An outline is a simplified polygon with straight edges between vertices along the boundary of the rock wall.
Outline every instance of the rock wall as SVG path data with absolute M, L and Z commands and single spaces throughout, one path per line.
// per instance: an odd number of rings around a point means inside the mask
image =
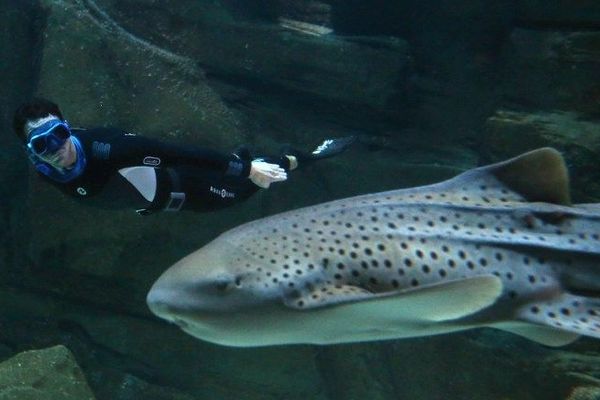
M 42 350 L 34 350 L 21 353 L 0 364 L 0 398 L 4 400 L 21 400 L 25 399 L 54 400 L 94 400 L 95 398 L 91 391 L 81 370 L 69 350 L 62 346 L 56 346 Z

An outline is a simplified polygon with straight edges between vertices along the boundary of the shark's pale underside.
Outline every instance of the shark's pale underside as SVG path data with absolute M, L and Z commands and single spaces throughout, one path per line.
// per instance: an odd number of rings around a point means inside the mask
M 153 286 L 146 301 L 155 314 L 178 325 L 186 332 L 203 340 L 232 346 L 257 346 L 302 343 L 326 344 L 425 336 L 480 327 L 495 327 L 547 345 L 557 346 L 570 343 L 580 335 L 600 338 L 600 204 L 570 204 L 568 176 L 563 159 L 557 151 L 545 147 L 501 163 L 470 170 L 450 180 L 428 186 L 357 196 L 292 211 L 248 223 L 225 233 L 169 268 Z

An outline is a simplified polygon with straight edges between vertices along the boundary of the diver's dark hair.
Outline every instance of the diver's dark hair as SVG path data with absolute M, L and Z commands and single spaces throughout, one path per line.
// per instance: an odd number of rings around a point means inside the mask
M 13 119 L 13 129 L 21 141 L 25 142 L 27 139 L 27 133 L 25 130 L 25 126 L 28 121 L 46 117 L 51 114 L 56 116 L 63 120 L 64 120 L 62 113 L 59 108 L 58 105 L 49 100 L 42 98 L 35 98 L 30 101 L 19 106 L 15 112 Z

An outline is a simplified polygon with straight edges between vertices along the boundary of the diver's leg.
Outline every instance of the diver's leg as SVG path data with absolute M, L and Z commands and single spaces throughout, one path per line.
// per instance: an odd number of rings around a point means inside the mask
M 351 146 L 356 140 L 356 136 L 345 137 L 325 140 L 310 153 L 304 152 L 288 145 L 283 148 L 282 152 L 289 161 L 289 170 L 293 170 L 299 167 L 303 167 L 312 163 L 318 160 L 329 158 L 337 155 L 341 153 Z

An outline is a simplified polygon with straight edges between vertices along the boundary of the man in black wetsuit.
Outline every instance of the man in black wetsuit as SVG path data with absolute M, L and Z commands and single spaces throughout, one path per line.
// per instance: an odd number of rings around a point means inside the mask
M 36 99 L 17 108 L 12 125 L 20 139 L 24 142 L 30 159 L 40 176 L 64 192 L 90 204 L 105 208 L 134 208 L 141 216 L 159 211 L 177 211 L 181 210 L 210 211 L 229 206 L 245 200 L 261 188 L 268 188 L 271 183 L 286 180 L 288 171 L 295 169 L 298 165 L 338 154 L 353 142 L 353 137 L 327 140 L 309 155 L 291 149 L 279 157 L 252 158 L 248 150 L 243 148 L 233 154 L 225 154 L 203 148 L 188 148 L 145 138 L 113 128 L 74 129 L 70 127 L 56 104 L 44 99 Z

